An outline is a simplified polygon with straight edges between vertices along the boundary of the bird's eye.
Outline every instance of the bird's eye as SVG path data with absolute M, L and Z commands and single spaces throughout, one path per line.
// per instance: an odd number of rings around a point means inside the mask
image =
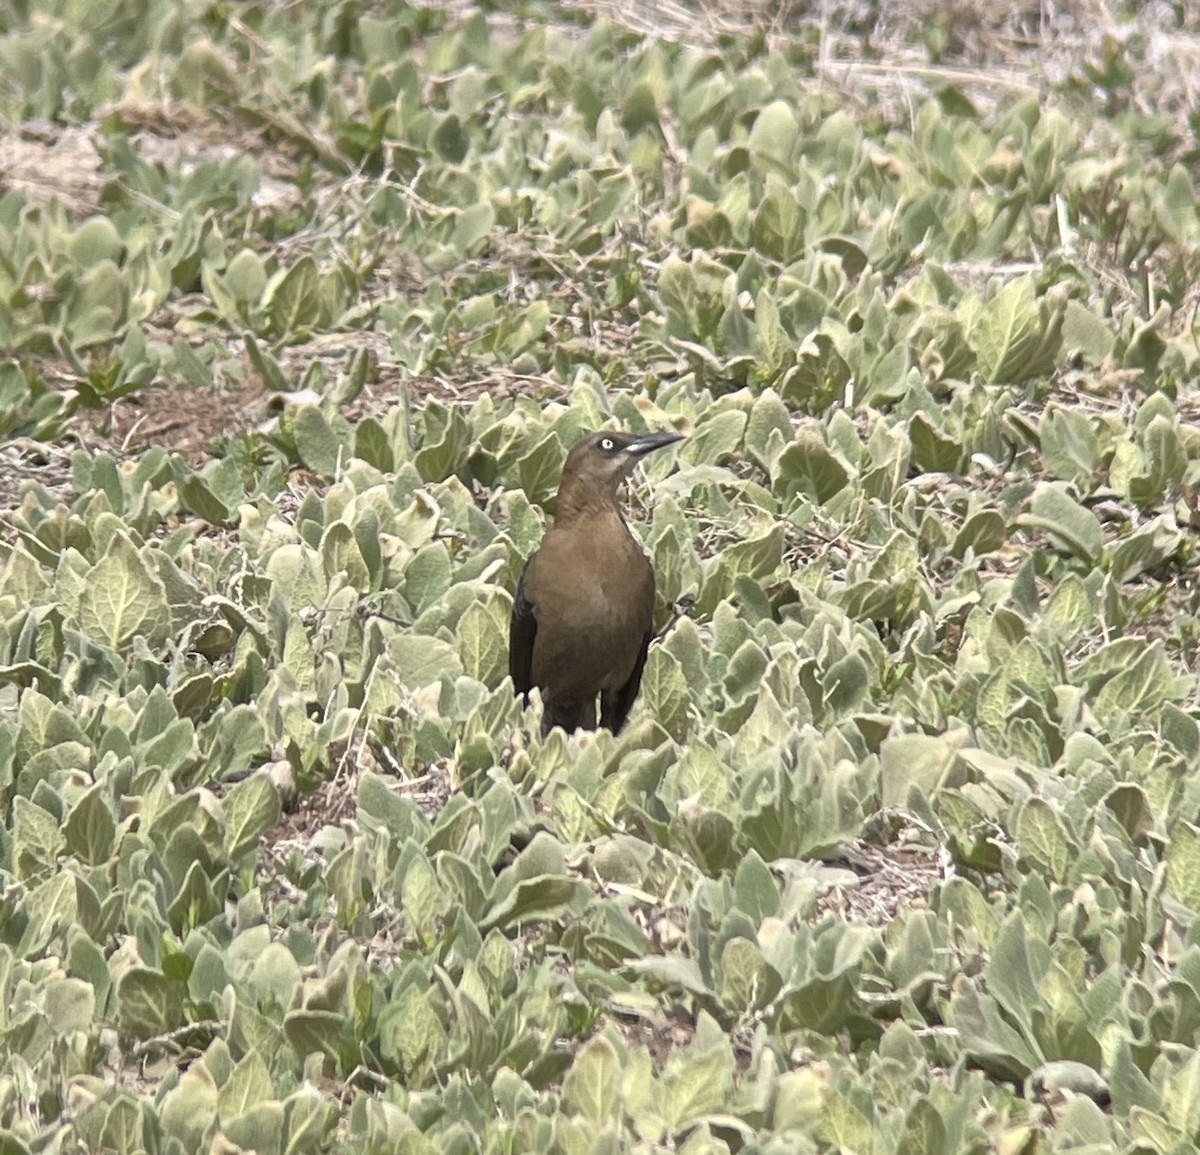
M 599 445 L 603 451 L 610 452 L 615 449 L 615 443 L 612 438 L 606 437 L 600 440 Z

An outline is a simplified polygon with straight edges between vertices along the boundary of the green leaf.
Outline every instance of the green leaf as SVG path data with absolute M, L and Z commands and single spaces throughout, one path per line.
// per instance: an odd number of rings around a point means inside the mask
M 183 986 L 170 980 L 160 971 L 136 965 L 124 973 L 117 983 L 117 1018 L 122 1030 L 139 1039 L 147 1039 L 164 1034 L 180 1025 L 183 1014 Z
M 1131 1040 L 1123 1036 L 1117 1041 L 1109 1078 L 1113 1101 L 1114 1112 L 1120 1112 L 1121 1117 L 1136 1117 L 1139 1109 L 1156 1110 L 1162 1105 L 1159 1092 L 1137 1065 L 1131 1052 Z
M 1087 414 L 1076 409 L 1053 404 L 1046 408 L 1039 425 L 1039 433 L 1043 456 L 1050 471 L 1059 478 L 1072 482 L 1081 493 L 1089 493 L 1093 486 L 1093 475 L 1099 456 L 1099 443 L 1091 421 Z
M 776 459 L 771 478 L 773 491 L 785 497 L 800 493 L 818 502 L 828 501 L 847 486 L 852 475 L 852 469 L 839 455 L 830 450 L 819 433 L 805 423 L 796 431 L 796 439 L 788 444 Z
M 1163 708 L 1161 720 L 1161 730 L 1163 739 L 1178 751 L 1193 759 L 1200 757 L 1200 726 L 1195 719 L 1171 703 L 1167 703 Z
M 737 908 L 748 916 L 754 924 L 758 924 L 768 917 L 777 916 L 780 906 L 779 889 L 769 869 L 757 852 L 751 849 L 741 861 L 734 875 L 734 895 Z
M 352 528 L 342 521 L 335 521 L 327 527 L 321 539 L 319 553 L 323 572 L 328 583 L 332 584 L 335 578 L 342 574 L 350 588 L 364 593 L 371 589 L 371 574 L 360 550 L 357 538 Z
M 309 1056 L 315 1054 L 325 1055 L 334 1066 L 343 1063 L 347 1050 L 343 1040 L 345 1017 L 339 1012 L 307 1009 L 290 1011 L 283 1019 L 283 1030 L 289 1044 L 297 1055 Z
M 450 587 L 453 576 L 453 567 L 449 551 L 444 542 L 436 541 L 421 548 L 409 563 L 404 573 L 404 593 L 407 601 L 419 615 L 437 604 Z
M 316 405 L 304 405 L 297 408 L 292 416 L 291 425 L 297 453 L 302 463 L 318 475 L 328 478 L 336 477 L 340 467 L 349 456 L 321 410 Z
M 1078 858 L 1081 848 L 1070 838 L 1060 815 L 1051 804 L 1038 797 L 1031 797 L 1020 810 L 1016 833 L 1021 853 L 1031 859 L 1038 869 L 1055 881 L 1065 881 L 1072 863 Z
M 905 1117 L 896 1155 L 937 1155 L 948 1150 L 946 1126 L 941 1113 L 928 1098 L 919 1098 L 910 1108 Z
M 435 929 L 435 921 L 442 911 L 443 903 L 442 893 L 432 868 L 423 856 L 414 858 L 408 867 L 402 883 L 401 900 L 408 919 L 414 931 L 427 943 L 432 941 Z
M 933 472 L 958 472 L 965 457 L 965 447 L 962 442 L 948 433 L 924 411 L 918 411 L 911 418 L 909 424 L 909 435 L 911 440 L 913 461 L 923 469 Z
M 1145 493 L 1139 485 L 1131 485 L 1131 496 L 1139 502 L 1144 503 L 1163 494 L 1171 487 L 1179 484 L 1183 479 L 1187 468 L 1188 458 L 1175 421 L 1156 414 L 1142 433 L 1143 446 L 1150 466 L 1150 483 Z
M 242 1115 L 257 1104 L 271 1100 L 274 1092 L 269 1070 L 261 1056 L 253 1051 L 244 1056 L 235 1066 L 232 1073 L 218 1091 L 218 1111 L 223 1121 Z M 309 1052 L 297 1050 L 300 1055 Z
M 404 1070 L 412 1070 L 423 1061 L 436 1058 L 440 1055 L 446 1039 L 445 1029 L 432 1006 L 428 991 L 414 984 L 407 987 L 380 1013 L 378 1020 L 381 1052 L 385 1059 L 401 1064 Z
M 506 593 L 500 591 L 497 596 L 485 601 L 472 601 L 460 620 L 458 627 L 459 651 L 462 658 L 464 672 L 490 686 L 497 684 L 507 671 L 508 653 L 507 634 L 512 604 Z
M 185 1150 L 196 1151 L 203 1149 L 216 1117 L 217 1107 L 217 1090 L 214 1080 L 202 1061 L 191 1065 L 180 1077 L 178 1083 L 164 1095 L 158 1113 L 164 1133 Z
M 199 861 L 192 861 L 174 898 L 167 910 L 168 922 L 174 932 L 181 934 L 209 922 L 220 914 L 224 908 L 225 890 L 224 884 L 216 887 Z
M 1072 573 L 1065 576 L 1057 585 L 1046 600 L 1045 616 L 1063 638 L 1074 638 L 1087 629 L 1094 619 L 1094 600 L 1081 577 Z
M 62 934 L 79 917 L 79 893 L 73 873 L 62 870 L 31 890 L 23 904 L 24 911 L 29 917 L 13 952 L 20 959 L 32 958 L 43 952 L 53 939 Z
M 449 677 L 458 677 L 463 671 L 457 648 L 437 638 L 408 634 L 394 634 L 388 638 L 387 649 L 398 678 L 409 689 L 417 690 L 439 681 L 443 674 Z
M 281 804 L 278 789 L 266 773 L 259 772 L 233 785 L 224 800 L 226 844 L 230 859 L 235 861 L 252 848 L 261 836 L 278 822 L 281 814 Z
M 118 261 L 124 248 L 124 244 L 116 227 L 107 216 L 92 216 L 83 221 L 69 238 L 68 251 L 72 260 L 83 269 L 105 260 Z
M 794 346 L 782 324 L 778 308 L 771 293 L 765 287 L 758 292 L 755 303 L 755 330 L 759 349 L 770 369 L 782 369 L 795 353 Z M 780 429 L 785 439 L 791 439 L 790 419 Z M 750 417 L 754 419 L 753 409 Z M 774 404 L 779 405 L 777 398 Z M 759 421 L 763 420 L 760 413 Z M 771 424 L 778 424 L 777 420 Z
M 603 1035 L 595 1035 L 579 1050 L 563 1083 L 563 1102 L 567 1108 L 580 1114 L 591 1123 L 598 1125 L 613 1121 L 618 1108 L 621 1068 L 621 1060 L 613 1043 Z
M 642 677 L 642 696 L 645 708 L 675 741 L 684 741 L 689 728 L 690 693 L 680 662 L 662 646 L 651 646 Z
M 1133 663 L 1105 682 L 1094 702 L 1093 709 L 1096 716 L 1104 724 L 1114 729 L 1123 728 L 1124 720 L 1142 716 L 1154 717 L 1167 699 L 1172 687 L 1172 672 L 1163 650 L 1162 641 L 1156 641 L 1147 646 L 1144 642 L 1142 651 Z
M 862 1150 L 872 1143 L 871 1121 L 860 1107 L 844 1094 L 836 1091 L 826 1095 L 822 1105 L 820 1131 L 838 1151 Z
M 827 709 L 837 717 L 858 709 L 866 699 L 870 688 L 870 672 L 863 658 L 857 653 L 849 653 L 831 665 L 820 677 L 820 683 L 824 691 L 824 703 Z
M 1162 1103 L 1164 1116 L 1186 1134 L 1194 1134 L 1200 1127 L 1200 1056 L 1193 1052 L 1186 1061 L 1173 1071 L 1166 1081 Z
M 1197 197 L 1190 178 L 1184 166 L 1178 163 L 1172 166 L 1160 199 L 1156 205 L 1156 214 L 1170 237 L 1177 243 L 1183 243 L 1195 237 L 1197 232 Z
M 105 555 L 88 573 L 79 601 L 80 624 L 88 635 L 117 649 L 123 649 L 139 634 L 152 647 L 158 647 L 166 639 L 170 623 L 165 588 L 155 573 L 147 566 L 140 553 L 124 534 L 115 534 Z
M 981 992 L 974 980 L 966 979 L 956 984 L 950 1005 L 950 1022 L 957 1028 L 964 1053 L 996 1075 L 1020 1082 L 1043 1061 L 1043 1057 L 1002 1013 L 996 1000 Z
M 1027 275 L 1010 282 L 985 304 L 968 329 L 968 338 L 978 357 L 980 369 L 989 382 L 1022 381 L 1053 367 L 1053 356 L 1058 344 L 1056 328 L 1061 329 L 1061 310 L 1065 310 L 1065 298 L 1054 320 L 1040 308 L 1033 276 Z
M 261 258 L 254 250 L 244 248 L 238 251 L 230 261 L 225 270 L 224 277 L 225 285 L 237 300 L 244 303 L 255 303 L 262 297 L 266 284 L 266 272 Z
M 697 603 L 697 608 L 701 614 L 712 614 L 718 602 L 730 595 L 738 578 L 746 578 L 759 582 L 774 576 L 782 561 L 785 537 L 782 525 L 776 524 L 765 525 L 762 531 L 730 546 L 721 552 L 703 583 Z
M 357 422 L 354 429 L 353 455 L 385 473 L 393 471 L 397 467 L 390 437 L 382 426 L 375 418 L 367 416 Z
M 1075 351 L 1082 353 L 1090 364 L 1098 367 L 1111 354 L 1116 340 L 1112 326 L 1080 301 L 1073 299 L 1067 302 L 1062 329 L 1063 346 L 1068 355 Z
M 1174 525 L 1170 517 L 1162 516 L 1140 527 L 1134 533 L 1108 548 L 1110 570 L 1114 579 L 1119 582 L 1129 582 L 1145 573 L 1156 570 L 1174 556 L 1183 542 L 1183 535 Z
M 366 566 L 370 590 L 377 590 L 383 575 L 383 560 L 380 536 L 381 532 L 380 519 L 376 510 L 370 506 L 363 506 L 358 512 L 353 524 L 353 535 L 360 555 Z
M 22 795 L 17 795 L 12 801 L 12 845 L 19 876 L 28 877 L 43 873 L 56 865 L 57 856 L 64 844 L 65 834 L 54 814 Z
M 1043 1001 L 1039 991 L 1040 982 L 1049 964 L 1049 952 L 1042 943 L 1034 941 L 1022 912 L 1014 909 L 1000 925 L 988 965 L 988 989 L 1015 1023 L 1020 1026 L 1030 1022 L 1034 1013 L 1042 1007 Z
M 969 548 L 976 558 L 1000 550 L 1007 537 L 1007 527 L 1005 519 L 999 511 L 990 508 L 977 511 L 968 518 L 955 536 L 950 549 L 951 557 L 964 558 Z
M 427 429 L 432 420 L 439 419 L 444 423 L 437 439 L 430 437 L 415 454 L 413 462 L 422 479 L 429 481 L 438 481 L 446 479 L 465 466 L 471 438 L 470 428 L 463 414 L 457 407 L 449 409 L 436 409 L 431 401 L 426 408 Z
M 1072 499 L 1059 483 L 1041 482 L 1036 487 L 1030 500 L 1030 513 L 1018 516 L 1018 525 L 1039 529 L 1048 533 L 1056 544 L 1085 562 L 1094 563 L 1103 548 L 1103 533 L 1099 522 L 1093 513 Z
M 697 1054 L 698 1042 L 688 1049 L 673 1051 L 663 1073 L 662 1104 L 665 1118 L 671 1131 L 679 1131 L 695 1123 L 706 1113 L 718 1110 L 727 1103 L 733 1080 L 734 1062 L 728 1043 L 713 1046 L 702 1054 Z
M 1191 911 L 1200 913 L 1200 829 L 1185 821 L 1179 819 L 1173 827 L 1166 851 L 1167 881 L 1167 892 Z
M 320 278 L 314 259 L 306 255 L 290 268 L 271 277 L 263 294 L 263 304 L 270 318 L 272 335 L 291 342 L 302 341 L 320 318 Z
M 247 989 L 261 1006 L 272 1008 L 290 1008 L 294 1003 L 302 981 L 302 971 L 291 951 L 282 942 L 275 941 L 269 943 L 254 955 L 245 979 Z
M 549 433 L 534 445 L 532 449 L 517 460 L 516 466 L 518 482 L 531 503 L 545 505 L 556 493 L 563 466 L 562 448 L 556 435 Z
M 189 474 L 180 485 L 180 496 L 183 506 L 212 525 L 225 525 L 231 518 L 232 511 L 221 499 L 217 497 L 201 477 L 195 474 Z
M 736 409 L 716 414 L 700 424 L 695 431 L 683 444 L 679 452 L 680 461 L 693 465 L 705 463 L 717 464 L 735 454 L 741 445 L 747 421 L 747 414 Z
M 516 923 L 556 918 L 584 892 L 582 884 L 573 879 L 551 874 L 524 880 L 518 883 L 501 902 L 497 904 L 480 924 L 480 930 L 486 932 L 494 928 L 505 928 Z
M 245 346 L 252 365 L 268 391 L 279 394 L 288 393 L 289 386 L 287 378 L 277 360 L 268 352 L 262 348 L 252 334 L 246 333 L 244 339 Z
M 262 754 L 265 743 L 264 724 L 253 706 L 239 705 L 220 714 L 202 728 L 199 735 L 206 760 L 206 771 L 212 779 L 219 780 L 227 775 L 237 774 L 246 769 L 254 758 Z
M 792 106 L 784 101 L 777 100 L 761 109 L 750 132 L 748 143 L 752 161 L 765 170 L 775 169 L 785 176 L 793 176 L 799 138 L 799 124 Z
M 769 171 L 766 176 L 764 193 L 752 220 L 752 238 L 759 251 L 770 258 L 786 263 L 794 260 L 803 253 L 805 245 L 805 225 L 807 217 L 805 206 L 794 189 L 789 174 L 786 179 L 777 172 Z M 782 135 L 786 135 L 786 126 L 782 126 Z M 763 153 L 764 162 L 770 159 Z
M 941 738 L 918 734 L 905 734 L 885 739 L 880 747 L 880 756 L 882 787 L 882 799 L 884 807 L 904 807 L 908 804 L 909 790 L 915 787 L 929 797 L 933 797 L 939 788 L 947 784 L 947 777 L 954 758 L 954 748 Z
M 469 255 L 478 251 L 488 239 L 496 223 L 495 211 L 489 201 L 482 201 L 476 204 L 468 206 L 458 213 L 450 243 L 460 254 Z
M 86 791 L 72 809 L 63 828 L 66 849 L 90 865 L 99 866 L 106 862 L 113 845 L 116 827 L 113 816 L 103 796 L 104 792 L 100 784 Z
M 737 937 L 726 942 L 721 954 L 721 982 L 718 994 L 723 1006 L 742 1013 L 768 1004 L 774 999 L 783 985 L 780 976 L 766 963 L 758 946 L 747 938 Z

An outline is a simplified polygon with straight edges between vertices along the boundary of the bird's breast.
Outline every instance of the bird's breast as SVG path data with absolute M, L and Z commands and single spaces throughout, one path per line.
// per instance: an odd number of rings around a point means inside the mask
M 582 700 L 622 686 L 630 677 L 644 638 L 652 624 L 654 597 L 653 571 L 649 561 L 622 522 L 613 529 L 597 525 L 592 532 L 572 533 L 553 530 L 543 539 L 529 583 L 537 629 L 532 666 L 532 680 L 559 701 Z

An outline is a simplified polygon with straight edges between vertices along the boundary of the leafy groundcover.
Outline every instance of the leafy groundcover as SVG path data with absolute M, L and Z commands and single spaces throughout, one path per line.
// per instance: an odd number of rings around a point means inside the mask
M 1200 1150 L 1200 711 L 1196 682 L 1200 220 L 1194 176 L 1200 29 L 1189 6 L 874 5 L 552 5 L 21 0 L 0 16 L 0 814 L 0 1153 L 562 1152 L 1184 1153 Z M 507 624 L 516 577 L 547 523 L 566 447 L 603 424 L 687 433 L 633 480 L 629 515 L 658 569 L 658 639 L 627 731 L 545 737 L 507 682 Z

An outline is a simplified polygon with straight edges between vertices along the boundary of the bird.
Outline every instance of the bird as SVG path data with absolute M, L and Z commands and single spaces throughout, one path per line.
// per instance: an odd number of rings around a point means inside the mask
M 542 735 L 557 725 L 568 731 L 597 728 L 596 697 L 600 697 L 599 724 L 616 734 L 626 722 L 638 692 L 652 634 L 655 585 L 652 564 L 628 527 L 620 503 L 619 490 L 643 456 L 684 439 L 676 432 L 630 433 L 602 430 L 585 435 L 573 444 L 566 458 L 557 495 L 554 522 L 523 569 L 515 595 L 511 619 L 509 669 L 514 687 L 528 701 L 532 688 L 540 688 L 544 704 Z

